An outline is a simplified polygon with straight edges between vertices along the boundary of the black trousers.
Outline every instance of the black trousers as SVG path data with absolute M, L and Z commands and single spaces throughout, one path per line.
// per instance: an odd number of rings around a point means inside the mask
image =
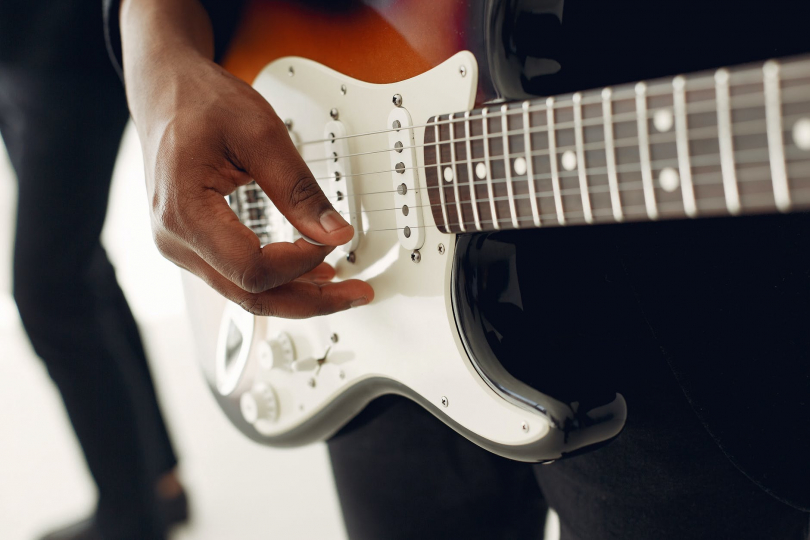
M 158 406 L 139 332 L 99 238 L 106 213 L 111 175 L 128 114 L 123 88 L 109 64 L 85 67 L 82 71 L 31 69 L 24 66 L 0 66 L 0 130 L 18 179 L 19 195 L 14 253 L 14 294 L 23 323 L 33 345 L 57 385 L 99 491 L 98 521 L 108 538 L 157 538 L 154 493 L 156 478 L 175 467 L 176 459 Z
M 779 344 L 791 337 L 798 350 L 806 350 L 801 332 L 788 325 L 792 317 L 802 321 L 808 310 L 804 259 L 783 246 L 791 230 L 806 231 L 803 218 L 777 216 L 721 221 L 547 230 L 524 242 L 518 233 L 497 233 L 500 241 L 516 241 L 516 271 L 521 284 L 523 326 L 497 328 L 502 344 L 526 334 L 537 337 L 534 349 L 520 351 L 525 376 L 545 384 L 597 377 L 628 400 L 628 420 L 622 433 L 606 447 L 548 465 L 529 465 L 500 459 L 467 442 L 413 403 L 395 396 L 378 400 L 328 442 L 346 525 L 352 539 L 541 539 L 546 504 L 560 515 L 562 540 L 806 540 L 810 515 L 773 497 L 743 473 L 727 455 L 703 423 L 737 402 L 738 374 L 754 369 L 761 384 L 752 387 L 749 403 L 779 413 L 779 390 L 794 397 L 803 391 L 784 367 L 795 365 Z M 779 458 L 797 450 L 810 427 L 800 421 L 780 432 L 761 422 L 744 422 L 757 416 L 745 410 L 741 403 L 737 418 L 730 415 L 724 425 L 742 421 L 753 442 L 775 449 L 767 453 L 752 445 L 749 453 L 775 465 L 774 473 L 783 473 Z M 683 356 L 702 363 L 703 369 L 688 372 L 707 384 L 687 386 L 676 378 L 677 367 L 686 364 Z M 769 275 L 783 270 L 782 263 L 796 275 L 795 284 L 782 279 L 775 300 L 764 293 L 773 289 Z M 684 390 L 695 387 L 711 389 L 716 397 L 702 410 L 695 397 Z M 751 361 L 747 355 L 760 349 L 772 351 L 766 367 Z M 810 489 L 796 469 L 793 485 L 797 491 Z M 726 379 L 715 377 L 718 366 L 732 365 Z M 712 303 L 711 288 L 720 298 L 717 311 Z

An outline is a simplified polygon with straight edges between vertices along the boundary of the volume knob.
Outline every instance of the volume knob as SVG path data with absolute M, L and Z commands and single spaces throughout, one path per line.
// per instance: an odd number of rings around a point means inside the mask
M 261 367 L 268 370 L 274 368 L 289 369 L 291 364 L 295 359 L 295 349 L 290 335 L 285 332 L 281 332 L 273 339 L 260 341 L 257 347 L 259 363 Z
M 246 421 L 251 424 L 261 433 L 265 433 L 278 418 L 279 412 L 279 407 L 277 398 L 275 393 L 271 386 L 262 382 L 256 382 L 250 391 L 244 393 L 240 399 L 240 409 L 243 416 Z

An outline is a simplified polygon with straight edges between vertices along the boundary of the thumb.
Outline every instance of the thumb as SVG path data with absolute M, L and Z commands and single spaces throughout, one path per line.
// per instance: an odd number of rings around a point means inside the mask
M 318 243 L 331 246 L 338 246 L 350 241 L 354 233 L 352 226 L 336 211 L 323 192 L 294 145 L 283 123 L 279 122 L 283 130 L 274 130 L 276 135 L 262 146 L 261 151 L 253 155 L 246 170 L 273 202 L 280 212 L 305 236 Z

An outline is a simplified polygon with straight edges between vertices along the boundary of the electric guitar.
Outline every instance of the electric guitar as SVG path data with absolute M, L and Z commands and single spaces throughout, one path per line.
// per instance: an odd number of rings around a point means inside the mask
M 413 399 L 467 439 L 501 456 L 529 462 L 548 462 L 607 442 L 622 430 L 628 409 L 620 393 L 539 389 L 516 376 L 515 360 L 499 355 L 492 313 L 478 299 L 487 279 L 510 279 L 510 258 L 482 240 L 487 233 L 512 230 L 541 235 L 544 228 L 786 212 L 810 209 L 810 57 L 796 57 L 538 98 L 531 96 L 531 78 L 561 69 L 559 61 L 541 56 L 518 32 L 525 27 L 552 29 L 562 20 L 562 1 L 518 16 L 511 1 L 445 2 L 415 0 L 390 3 L 371 2 L 331 11 L 278 1 L 253 2 L 224 65 L 252 83 L 286 122 L 293 140 L 335 208 L 355 227 L 355 237 L 328 257 L 339 279 L 366 279 L 375 290 L 375 301 L 363 308 L 303 321 L 255 317 L 228 303 L 195 277 L 185 273 L 184 286 L 205 375 L 224 413 L 247 437 L 272 446 L 295 446 L 328 438 L 376 397 L 391 392 Z M 248 184 L 229 197 L 233 210 L 265 243 L 295 240 L 299 235 L 255 184 Z

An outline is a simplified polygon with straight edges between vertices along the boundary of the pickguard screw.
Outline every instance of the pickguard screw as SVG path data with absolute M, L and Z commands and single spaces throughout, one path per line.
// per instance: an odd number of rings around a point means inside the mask
M 354 252 L 350 252 L 346 257 L 346 260 L 350 263 L 355 263 L 356 259 L 356 256 Z
M 290 66 L 288 69 L 288 76 L 292 77 L 293 76 L 295 75 L 295 71 L 293 66 Z
M 292 131 L 293 126 L 293 122 L 292 119 L 286 119 L 284 122 L 286 127 L 288 131 Z
M 316 386 L 316 382 L 314 378 L 310 378 L 308 381 L 308 385 L 313 388 Z
M 393 104 L 397 107 L 401 107 L 403 102 L 403 97 L 399 94 L 394 94 L 393 98 L 392 99 Z
M 529 430 L 529 425 L 528 423 L 524 421 L 521 425 L 521 430 L 525 433 L 527 433 Z
M 333 343 L 337 343 L 339 341 L 339 337 L 337 333 L 333 333 L 330 337 L 330 341 Z
M 400 121 L 396 120 L 395 119 L 392 123 L 392 128 L 396 130 L 398 130 L 401 128 L 401 124 Z
M 438 245 L 438 253 L 440 254 L 444 254 L 445 250 L 445 246 L 441 243 L 439 244 Z
M 330 111 L 330 116 L 333 120 L 337 121 L 339 117 L 339 112 L 337 108 L 332 108 Z
M 345 84 L 342 84 L 340 88 L 340 91 L 342 95 L 346 95 L 347 93 L 347 88 Z
M 397 189 L 397 193 L 400 195 L 405 195 L 407 192 L 408 191 L 407 186 L 405 183 L 403 183 L 399 185 Z
M 461 76 L 461 77 L 465 77 L 467 73 L 467 69 L 466 66 L 462 65 L 459 68 L 459 72 Z
M 442 406 L 446 408 L 447 407 L 449 406 L 449 401 L 447 397 L 446 396 L 442 396 L 441 398 L 441 402 Z
M 412 252 L 411 257 L 412 261 L 415 263 L 419 263 L 421 260 L 421 254 L 419 250 L 417 249 Z

